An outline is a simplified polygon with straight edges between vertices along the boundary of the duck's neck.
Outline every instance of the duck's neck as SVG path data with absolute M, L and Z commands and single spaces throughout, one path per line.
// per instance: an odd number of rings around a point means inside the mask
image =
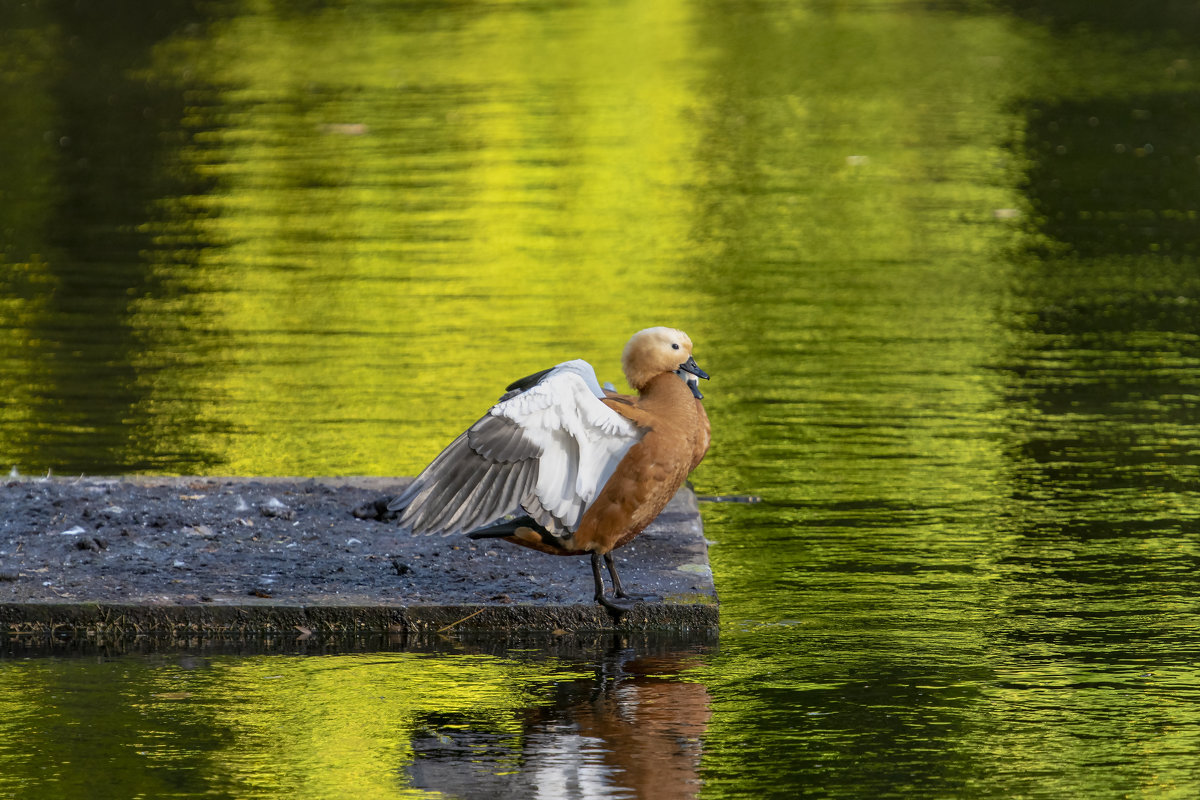
M 686 382 L 682 380 L 674 373 L 662 373 L 649 380 L 639 391 L 639 405 L 643 406 L 664 404 L 671 405 L 690 402 L 694 399 L 693 395 Z

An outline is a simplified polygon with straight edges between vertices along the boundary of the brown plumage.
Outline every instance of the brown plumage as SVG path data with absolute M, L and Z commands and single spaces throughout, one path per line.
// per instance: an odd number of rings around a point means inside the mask
M 388 508 L 400 512 L 400 524 L 417 533 L 466 533 L 473 538 L 500 538 L 553 555 L 591 555 L 597 600 L 617 616 L 626 609 L 606 598 L 599 560 L 605 560 L 618 597 L 626 597 L 610 552 L 635 538 L 660 513 L 707 451 L 712 435 L 695 379 L 708 377 L 693 361 L 691 340 L 682 331 L 661 327 L 639 331 L 625 346 L 621 367 L 637 396 L 602 391 L 590 366 L 582 361 L 567 362 L 514 383 L 488 413 L 453 441 Z

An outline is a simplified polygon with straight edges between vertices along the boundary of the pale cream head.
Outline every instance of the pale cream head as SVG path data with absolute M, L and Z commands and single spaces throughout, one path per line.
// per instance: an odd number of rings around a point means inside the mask
M 691 357 L 693 344 L 687 334 L 679 330 L 666 327 L 653 327 L 639 331 L 627 342 L 622 355 L 622 369 L 630 386 L 639 391 L 647 385 L 651 379 L 660 374 L 674 372 Z

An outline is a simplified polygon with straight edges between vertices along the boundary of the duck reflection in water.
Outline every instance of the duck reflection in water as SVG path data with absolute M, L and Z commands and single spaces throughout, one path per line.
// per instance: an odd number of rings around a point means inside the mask
M 554 555 L 590 555 L 596 599 L 617 619 L 629 607 L 607 598 L 600 563 L 606 563 L 616 598 L 636 599 L 623 589 L 611 551 L 628 543 L 655 519 L 707 452 L 711 436 L 697 378 L 709 379 L 692 356 L 692 342 L 684 332 L 663 326 L 638 331 L 623 348 L 622 369 L 636 397 L 601 388 L 592 367 L 583 360 L 568 361 L 515 382 L 490 410 L 441 452 L 387 509 L 399 513 L 399 524 L 417 534 L 466 534 L 472 538 L 497 538 Z
M 425 734 L 413 741 L 414 759 L 407 768 L 412 787 L 461 797 L 516 798 L 562 798 L 653 797 L 659 800 L 685 800 L 698 796 L 700 785 L 701 742 L 711 716 L 709 695 L 703 683 L 681 680 L 675 676 L 696 665 L 702 656 L 694 650 L 639 655 L 618 642 L 597 661 L 595 678 L 556 683 L 550 703 L 525 710 L 519 730 L 497 730 L 486 721 L 460 716 L 431 716 L 422 720 Z

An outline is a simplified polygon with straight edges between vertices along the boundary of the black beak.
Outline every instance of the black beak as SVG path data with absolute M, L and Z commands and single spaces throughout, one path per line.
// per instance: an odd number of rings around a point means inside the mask
M 711 377 L 697 365 L 693 357 L 689 356 L 688 360 L 679 366 L 679 369 L 692 374 L 700 378 L 708 380 Z

